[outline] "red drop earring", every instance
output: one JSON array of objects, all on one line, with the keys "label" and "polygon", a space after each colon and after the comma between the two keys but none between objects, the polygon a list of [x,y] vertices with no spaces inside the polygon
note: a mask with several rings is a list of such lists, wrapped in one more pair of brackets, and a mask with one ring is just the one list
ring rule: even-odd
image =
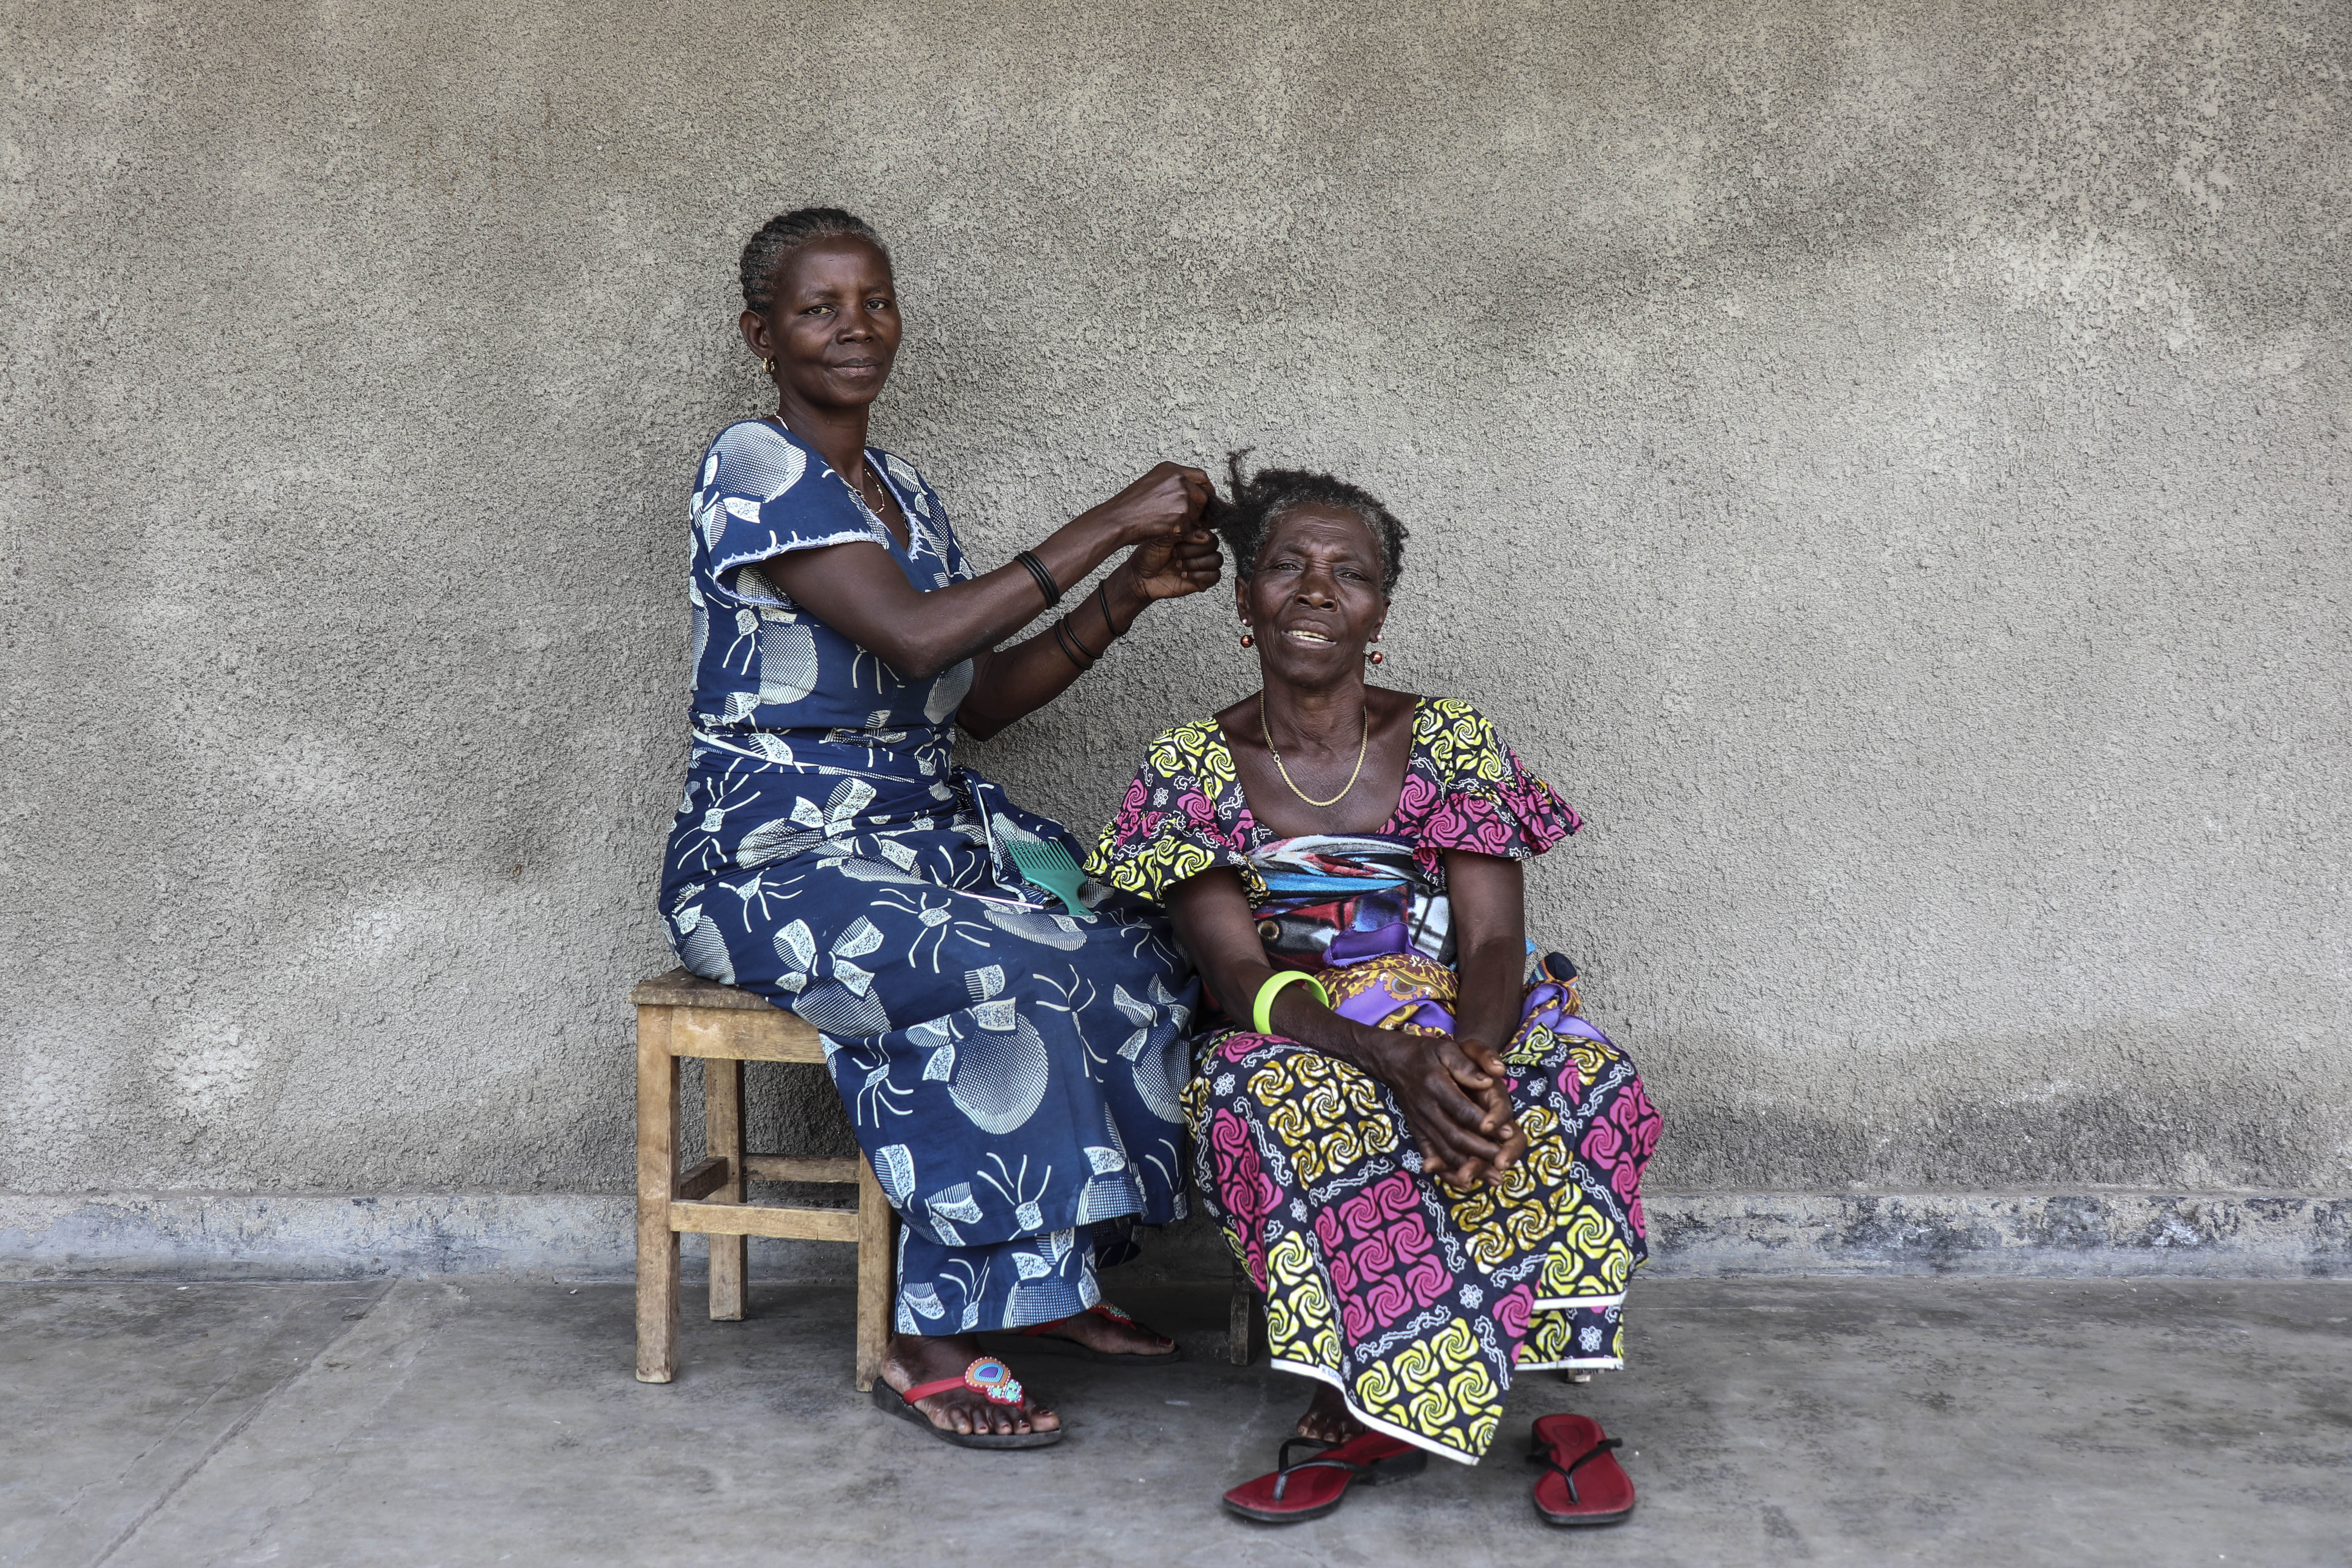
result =
[{"label": "red drop earring", "polygon": [[1247,649],[1254,647],[1255,640],[1248,625],[1245,621],[1243,625],[1244,628],[1239,640],[1241,648]]},{"label": "red drop earring", "polygon": [[1366,658],[1368,663],[1373,666],[1379,666],[1384,663],[1384,656],[1379,649],[1373,649],[1367,654]]}]

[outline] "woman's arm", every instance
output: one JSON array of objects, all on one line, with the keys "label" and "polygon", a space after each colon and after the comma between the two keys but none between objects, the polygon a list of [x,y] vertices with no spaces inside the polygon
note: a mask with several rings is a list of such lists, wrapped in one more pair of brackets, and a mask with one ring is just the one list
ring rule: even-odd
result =
[{"label": "woman's arm", "polygon": [[1508,1075],[1499,1054],[1516,1036],[1523,1011],[1526,966],[1523,867],[1518,860],[1459,850],[1446,850],[1444,863],[1457,949],[1457,994],[1454,1038],[1465,1056],[1488,1075],[1492,1088],[1479,1097],[1489,1110],[1501,1116],[1500,1128],[1515,1159],[1526,1141],[1512,1114],[1503,1080]]},{"label": "woman's arm", "polygon": [[[1067,614],[1068,632],[1084,652],[1098,658],[1117,637],[1130,629],[1144,609],[1158,599],[1182,596],[1214,585],[1221,573],[1222,556],[1213,533],[1197,529],[1172,540],[1154,539],[1139,546],[1104,582],[1102,594],[1090,591]],[[974,681],[956,717],[961,728],[982,740],[1055,699],[1084,671],[1050,628],[1018,644],[975,656]]]},{"label": "woman's arm", "polygon": [[[1037,616],[1041,604],[1038,584],[1017,561],[970,581],[927,592],[915,589],[887,549],[862,542],[794,552],[761,563],[762,570],[799,605],[883,660],[908,680],[927,679],[989,648]],[[1119,548],[1179,538],[1190,530],[1211,489],[1206,476],[1198,469],[1163,462],[1116,496],[1082,514],[1032,549],[1059,585],[1076,586]]]},{"label": "woman's arm", "polygon": [[[1271,1022],[1276,1033],[1356,1066],[1389,1087],[1400,1104],[1429,1173],[1464,1189],[1509,1164],[1511,1131],[1507,1100],[1496,1109],[1500,1085],[1457,1047],[1454,1040],[1366,1027],[1329,1011],[1302,986],[1286,986],[1273,1005]],[[1217,868],[1190,879],[1172,890],[1170,907],[1179,939],[1227,1016],[1245,1021],[1258,988],[1276,970],[1267,963],[1238,874],[1230,868]]]}]

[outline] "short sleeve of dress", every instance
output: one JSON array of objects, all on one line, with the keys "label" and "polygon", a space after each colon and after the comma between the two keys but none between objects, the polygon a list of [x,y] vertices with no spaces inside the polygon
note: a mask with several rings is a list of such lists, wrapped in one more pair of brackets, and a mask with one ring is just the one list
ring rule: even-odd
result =
[{"label": "short sleeve of dress", "polygon": [[1088,876],[1113,888],[1163,904],[1172,888],[1210,869],[1226,866],[1242,872],[1246,883],[1257,883],[1246,859],[1220,824],[1217,805],[1234,786],[1230,763],[1211,721],[1168,730],[1155,740],[1125,794],[1117,816],[1105,828],[1086,867]]},{"label": "short sleeve of dress", "polygon": [[794,551],[847,542],[887,543],[875,524],[852,498],[845,484],[816,482],[828,471],[824,459],[772,424],[743,420],[723,430],[706,454],[690,509],[713,577]]},{"label": "short sleeve of dress", "polygon": [[1421,747],[1430,765],[1426,773],[1412,769],[1407,784],[1407,802],[1423,819],[1418,847],[1423,853],[1454,848],[1521,860],[1541,854],[1580,827],[1580,818],[1549,784],[1528,770],[1512,750],[1501,742],[1488,721],[1467,703],[1437,699],[1425,705]]}]

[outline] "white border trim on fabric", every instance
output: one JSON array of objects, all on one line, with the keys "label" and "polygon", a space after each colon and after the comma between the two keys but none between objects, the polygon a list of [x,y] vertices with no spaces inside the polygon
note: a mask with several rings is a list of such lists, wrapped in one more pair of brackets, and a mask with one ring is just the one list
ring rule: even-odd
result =
[{"label": "white border trim on fabric", "polygon": [[1610,1296],[1584,1298],[1534,1298],[1531,1306],[1531,1310],[1601,1310],[1622,1305],[1626,1298],[1624,1292]]},{"label": "white border trim on fabric", "polygon": [[1572,1359],[1545,1363],[1518,1363],[1514,1369],[1514,1373],[1570,1370],[1622,1370],[1624,1363],[1622,1358],[1612,1357],[1594,1359]]},{"label": "white border trim on fabric", "polygon": [[[779,761],[699,727],[689,721],[689,738],[692,742],[729,752],[751,761],[761,763],[773,769],[832,777],[851,777],[880,783],[897,784],[904,781],[893,775],[830,765],[801,763],[797,760]],[[951,782],[951,776],[940,782]]]},{"label": "white border trim on fabric", "polygon": [[745,607],[761,606],[800,610],[798,602],[787,598],[775,601],[751,599],[740,594],[732,584],[719,580],[723,574],[749,566],[756,566],[798,552],[852,542],[883,543],[868,531],[839,533],[820,538],[776,539],[771,529],[772,548],[739,557],[730,556],[720,560],[720,552],[714,549],[709,552],[715,558],[710,573],[723,593]]},{"label": "white border trim on fabric", "polygon": [[1375,1416],[1357,1406],[1336,1374],[1324,1368],[1269,1355],[1270,1364],[1276,1369],[1325,1383],[1339,1392],[1349,1415],[1370,1428],[1466,1467],[1479,1464],[1478,1457],[1466,1455]]}]

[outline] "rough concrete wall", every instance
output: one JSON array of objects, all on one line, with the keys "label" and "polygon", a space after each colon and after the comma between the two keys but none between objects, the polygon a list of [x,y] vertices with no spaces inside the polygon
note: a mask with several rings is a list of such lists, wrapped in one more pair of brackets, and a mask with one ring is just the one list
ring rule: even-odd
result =
[{"label": "rough concrete wall", "polygon": [[[2352,11],[2339,4],[1268,5],[93,5],[21,0],[5,12],[5,776],[0,804],[0,1189],[618,1192],[628,1181],[627,984],[667,961],[648,901],[682,760],[683,499],[698,447],[761,386],[733,332],[732,257],[750,226],[792,204],[846,203],[895,237],[911,331],[878,433],[940,482],[980,559],[997,560],[1151,461],[1239,447],[1339,469],[1386,496],[1416,531],[1389,643],[1396,683],[1475,699],[1593,824],[1536,875],[1533,928],[1588,966],[1595,1012],[1640,1055],[1671,1121],[1661,1188],[1924,1191],[2089,1183],[2352,1190],[2347,838]],[[1227,700],[1250,680],[1222,599],[1156,614],[1068,702],[971,755],[1040,806],[1090,829],[1151,730]],[[771,1136],[840,1137],[837,1110],[781,1079],[762,1091]]]}]

